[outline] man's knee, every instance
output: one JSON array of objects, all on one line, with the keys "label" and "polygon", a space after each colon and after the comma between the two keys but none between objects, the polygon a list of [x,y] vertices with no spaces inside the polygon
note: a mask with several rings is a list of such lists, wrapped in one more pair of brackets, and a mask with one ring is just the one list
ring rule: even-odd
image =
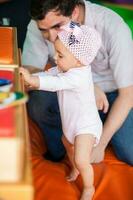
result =
[{"label": "man's knee", "polygon": [[43,91],[30,91],[29,94],[29,100],[27,104],[27,107],[29,115],[33,120],[39,122],[37,121],[43,120],[45,122],[52,122],[53,125],[57,123],[60,119],[59,109],[58,106],[57,97],[56,93],[49,92]]},{"label": "man's knee", "polygon": [[115,151],[116,154],[119,159],[131,165],[133,165],[133,143],[132,145],[133,137],[133,109],[132,109],[129,114],[125,121],[121,127],[117,132],[112,138],[111,142]]},{"label": "man's knee", "polygon": [[65,154],[65,149],[61,140],[62,131],[58,130],[55,130],[55,133],[51,135],[51,133],[53,130],[50,131],[49,129],[48,133],[50,134],[45,134],[46,141],[47,145],[47,150],[48,150],[46,154],[45,153],[45,158],[53,161],[59,161],[63,159]]},{"label": "man's knee", "polygon": [[133,149],[131,148],[130,150],[130,147],[127,151],[127,149],[123,149],[122,147],[120,148],[118,149],[120,150],[115,150],[116,154],[119,160],[120,159],[122,161],[126,162],[128,164],[133,166]]},{"label": "man's knee", "polygon": [[124,161],[128,164],[132,166],[133,166],[133,152],[131,153],[126,155],[126,157]]},{"label": "man's knee", "polygon": [[113,148],[118,159],[122,161],[127,163],[128,164],[133,166],[133,146],[131,145],[117,144],[112,144],[113,146]]}]

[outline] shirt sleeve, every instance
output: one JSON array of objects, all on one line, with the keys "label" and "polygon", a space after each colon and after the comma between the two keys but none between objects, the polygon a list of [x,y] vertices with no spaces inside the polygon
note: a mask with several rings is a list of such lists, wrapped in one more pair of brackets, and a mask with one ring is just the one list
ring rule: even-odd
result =
[{"label": "shirt sleeve", "polygon": [[49,69],[46,71],[34,73],[31,75],[43,77],[48,75],[55,76],[59,73],[59,71],[57,67],[55,67],[57,66],[53,67]]},{"label": "shirt sleeve", "polygon": [[34,66],[41,69],[44,69],[45,65],[47,64],[48,58],[51,52],[50,53],[51,48],[47,45],[49,45],[43,37],[37,26],[36,22],[33,20],[31,20],[28,26],[26,37],[23,48],[22,57],[22,64],[25,65]]},{"label": "shirt sleeve", "polygon": [[74,74],[71,74],[67,72],[68,73],[59,73],[58,69],[57,68],[56,66],[54,69],[52,67],[48,72],[44,73],[46,72],[40,73],[38,73],[39,77],[40,85],[39,90],[43,90],[55,92],[55,91],[64,90],[74,89],[80,87],[83,83],[84,82],[80,80],[80,77]]},{"label": "shirt sleeve", "polygon": [[112,36],[109,38],[111,38],[109,42],[110,46],[109,59],[109,64],[111,68],[113,73],[114,79],[118,88],[128,87],[129,86],[133,85],[133,44],[132,35],[129,28],[128,27],[125,22],[121,21],[118,26],[116,30],[113,33],[112,31]]}]

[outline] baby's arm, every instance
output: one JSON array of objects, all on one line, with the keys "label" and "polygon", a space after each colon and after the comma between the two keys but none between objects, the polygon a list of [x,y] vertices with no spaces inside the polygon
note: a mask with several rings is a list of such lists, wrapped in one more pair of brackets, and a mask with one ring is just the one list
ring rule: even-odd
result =
[{"label": "baby's arm", "polygon": [[80,80],[79,75],[78,76],[76,75],[64,73],[58,74],[58,71],[56,67],[54,68],[56,69],[52,69],[46,72],[41,72],[33,74],[30,74],[28,70],[24,68],[20,68],[20,73],[23,74],[25,82],[31,86],[33,88],[39,89],[40,90],[51,91],[53,92],[65,89],[73,89],[79,87],[83,81]]},{"label": "baby's arm", "polygon": [[20,72],[23,76],[26,83],[33,87],[37,89],[39,88],[39,79],[37,75],[34,75],[30,74],[30,72],[26,69],[22,67],[20,68]]}]

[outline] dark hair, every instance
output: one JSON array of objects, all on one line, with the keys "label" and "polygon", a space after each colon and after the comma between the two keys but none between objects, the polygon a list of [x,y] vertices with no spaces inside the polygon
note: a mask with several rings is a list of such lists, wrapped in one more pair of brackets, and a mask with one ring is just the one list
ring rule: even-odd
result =
[{"label": "dark hair", "polygon": [[58,12],[59,10],[59,14],[63,15],[64,16],[71,16],[72,13],[76,5],[83,4],[83,0],[31,0],[31,17],[35,20],[41,20],[45,18],[46,14],[50,11],[54,10],[56,13],[56,11]]}]

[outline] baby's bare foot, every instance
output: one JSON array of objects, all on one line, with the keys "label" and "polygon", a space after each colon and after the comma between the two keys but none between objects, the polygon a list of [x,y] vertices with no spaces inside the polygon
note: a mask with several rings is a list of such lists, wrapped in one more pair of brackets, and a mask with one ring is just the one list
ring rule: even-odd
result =
[{"label": "baby's bare foot", "polygon": [[79,174],[79,171],[77,169],[73,169],[69,175],[68,177],[67,175],[67,181],[72,182],[70,181],[75,181],[77,178]]},{"label": "baby's bare foot", "polygon": [[84,189],[82,194],[80,200],[92,200],[95,190],[94,187],[92,187],[90,188]]}]

